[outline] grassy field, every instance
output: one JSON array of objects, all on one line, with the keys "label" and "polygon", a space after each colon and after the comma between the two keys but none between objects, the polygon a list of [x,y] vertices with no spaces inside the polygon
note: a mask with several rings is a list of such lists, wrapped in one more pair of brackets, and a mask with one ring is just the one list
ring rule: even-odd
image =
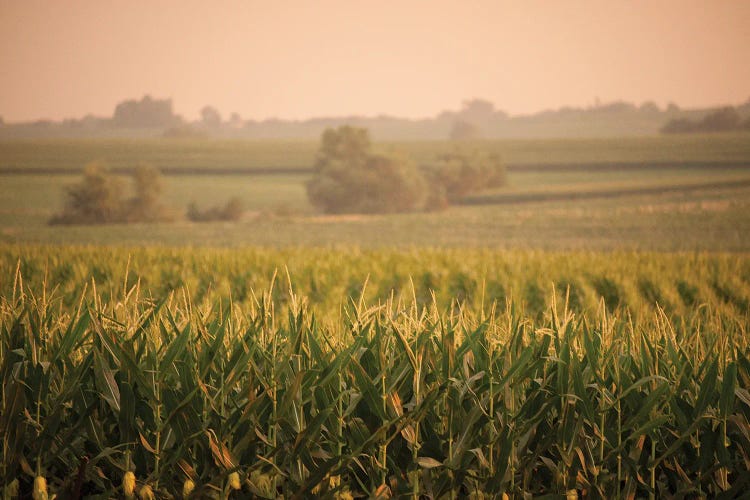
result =
[{"label": "grassy field", "polygon": [[[549,249],[750,250],[747,237],[750,170],[750,142],[745,135],[717,134],[613,139],[482,141],[468,145],[498,152],[510,165],[507,187],[467,200],[474,203],[503,203],[503,207],[454,207],[437,214],[420,213],[388,216],[320,217],[306,199],[305,184],[317,145],[312,142],[274,141],[164,140],[64,140],[0,142],[0,169],[15,168],[17,173],[0,175],[0,242],[202,245],[326,245],[349,244],[365,246],[478,246]],[[64,187],[78,181],[71,173],[95,159],[105,160],[112,168],[127,169],[143,162],[193,175],[166,175],[164,200],[177,223],[159,225],[54,228],[46,225],[50,217],[61,209],[65,201]],[[223,204],[232,197],[241,198],[249,212],[239,224],[193,224],[183,221],[188,202],[204,207]],[[444,141],[376,145],[381,150],[402,150],[421,164],[456,145]],[[261,168],[276,175],[246,175]],[[45,174],[18,174],[36,170]]]},{"label": "grassy field", "polygon": [[505,252],[470,250],[361,251],[355,250],[252,250],[34,247],[0,246],[0,350],[2,457],[0,483],[29,496],[34,476],[46,477],[49,494],[121,496],[151,488],[158,497],[227,498],[386,497],[483,498],[541,496],[602,498],[683,497],[741,497],[750,486],[746,463],[750,448],[747,431],[750,414],[750,257],[745,255]]},{"label": "grassy field", "polygon": [[[88,161],[103,160],[113,169],[127,169],[144,162],[164,170],[207,170],[310,169],[319,143],[312,141],[185,140],[153,139],[82,140],[26,140],[0,141],[0,171],[5,169],[28,170],[81,169]],[[643,164],[664,162],[681,163],[746,163],[750,161],[750,139],[747,134],[710,134],[706,135],[679,135],[635,138],[536,140],[491,140],[460,144],[461,147],[480,148],[499,154],[507,165],[613,163],[628,163]],[[438,154],[452,151],[457,144],[449,141],[423,141],[419,142],[381,143],[376,146],[385,151],[399,151],[413,158],[419,163],[428,163]]]},{"label": "grassy field", "polygon": [[[442,212],[361,216],[323,216],[316,214],[305,198],[304,176],[262,176],[170,177],[166,179],[166,201],[179,219],[173,223],[94,226],[48,226],[47,222],[64,204],[63,186],[78,180],[72,176],[0,176],[5,194],[0,200],[0,241],[11,242],[85,244],[226,246],[258,245],[267,246],[318,246],[354,245],[366,248],[428,246],[568,249],[690,251],[701,250],[748,251],[750,247],[750,186],[740,186],[661,193],[635,194],[618,198],[534,200],[535,193],[559,194],[596,191],[619,186],[634,186],[626,177],[618,174],[604,173],[597,177],[573,173],[551,177],[547,185],[542,184],[538,174],[510,174],[511,186],[498,193],[502,196],[533,196],[529,202],[519,204],[456,206]],[[239,196],[250,210],[241,221],[234,223],[192,223],[181,219],[188,202],[192,200],[204,207],[224,203],[232,196]],[[661,186],[665,184],[664,175],[676,182],[674,172],[639,181],[635,186]],[[682,183],[700,182],[707,179],[706,175],[690,170],[678,179]],[[733,171],[709,177],[718,180],[738,179],[737,173]]]}]

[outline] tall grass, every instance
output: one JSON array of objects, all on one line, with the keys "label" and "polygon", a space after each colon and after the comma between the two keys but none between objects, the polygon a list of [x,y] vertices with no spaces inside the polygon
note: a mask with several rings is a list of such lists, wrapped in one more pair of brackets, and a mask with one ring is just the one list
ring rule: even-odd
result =
[{"label": "tall grass", "polygon": [[367,291],[379,283],[364,285],[334,313],[295,293],[295,273],[247,290],[248,299],[239,302],[219,296],[197,301],[185,286],[157,295],[127,273],[104,290],[97,280],[88,279],[74,302],[46,282],[26,283],[20,262],[0,299],[0,351],[2,463],[0,485],[16,484],[25,496],[37,475],[47,478],[51,494],[123,496],[125,472],[134,473],[138,489],[150,488],[159,496],[181,496],[188,479],[195,486],[192,497],[277,498],[388,496],[448,498],[575,494],[595,498],[740,495],[750,487],[750,368],[747,313],[718,299],[669,313],[657,306],[643,309],[644,299],[629,298],[612,311],[602,299],[594,309],[572,311],[564,291],[547,289],[546,311],[530,315],[510,291],[503,302],[419,300],[416,289],[370,302]]}]

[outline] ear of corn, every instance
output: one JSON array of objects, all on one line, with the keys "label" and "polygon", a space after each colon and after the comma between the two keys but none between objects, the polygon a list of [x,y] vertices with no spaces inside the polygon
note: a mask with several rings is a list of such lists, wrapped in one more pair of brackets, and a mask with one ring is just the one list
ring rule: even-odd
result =
[{"label": "ear of corn", "polygon": [[[475,306],[468,302],[449,305],[398,296],[368,305],[365,290],[336,314],[274,287],[241,304],[219,298],[203,302],[185,288],[157,299],[138,286],[106,292],[103,283],[67,307],[65,297],[24,281],[22,272],[15,273],[15,290],[0,297],[0,349],[2,462],[0,484],[9,485],[20,477],[19,491],[49,495],[69,489],[84,456],[89,457],[84,490],[109,496],[128,496],[252,494],[264,498],[324,495],[347,499],[353,496],[492,497],[532,495],[623,497],[730,494],[745,489],[750,455],[750,371],[747,310],[739,307],[747,294],[740,265],[716,259],[716,267],[741,271],[719,275],[735,282],[734,299],[723,299],[714,293],[705,305],[670,310],[638,304],[637,295],[628,295],[628,308],[571,309],[559,292],[550,291],[546,313],[525,313],[526,300]],[[30,477],[50,478],[44,488]]]}]

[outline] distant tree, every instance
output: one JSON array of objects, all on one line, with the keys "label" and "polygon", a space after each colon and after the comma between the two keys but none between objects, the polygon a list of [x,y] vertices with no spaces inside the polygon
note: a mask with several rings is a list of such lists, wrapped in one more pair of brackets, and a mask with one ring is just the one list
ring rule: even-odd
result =
[{"label": "distant tree", "polygon": [[665,134],[688,133],[696,131],[696,124],[690,120],[685,118],[677,118],[669,121],[662,127],[660,131]]},{"label": "distant tree", "polygon": [[122,184],[116,176],[111,175],[101,163],[95,162],[87,165],[84,169],[83,178],[81,182],[66,189],[67,198],[65,206],[61,214],[57,215],[51,219],[50,224],[101,224],[111,222],[120,222],[123,218]]},{"label": "distant tree", "polygon": [[113,117],[113,123],[116,127],[127,128],[165,128],[177,125],[182,121],[181,118],[173,113],[171,99],[154,99],[147,95],[139,101],[135,100],[128,100],[121,102],[116,106]]},{"label": "distant tree", "polygon": [[492,118],[495,111],[495,107],[493,103],[487,100],[481,99],[471,99],[463,102],[463,107],[459,114],[463,118],[470,121],[479,122],[487,121]]},{"label": "distant tree", "polygon": [[230,116],[229,121],[229,125],[233,128],[239,128],[243,125],[243,121],[240,114],[236,112],[232,112]]},{"label": "distant tree", "polygon": [[661,129],[661,133],[682,133],[705,132],[724,132],[737,130],[741,128],[741,117],[735,108],[731,107],[723,107],[708,114],[701,120],[696,122],[683,118],[679,118],[671,120]]},{"label": "distant tree", "polygon": [[644,101],[639,108],[640,113],[641,112],[655,114],[660,112],[660,110],[658,106],[655,102],[651,101]]},{"label": "distant tree", "polygon": [[613,101],[615,102],[606,103],[604,104],[600,103],[596,105],[593,111],[600,113],[613,114],[632,112],[638,110],[634,104],[624,101]]},{"label": "distant tree", "polygon": [[3,126],[4,124],[4,120],[2,116],[0,116],[0,126]]},{"label": "distant tree", "polygon": [[95,162],[87,165],[84,169],[82,182],[66,188],[67,200],[62,212],[51,219],[49,224],[98,224],[132,222],[152,222],[170,220],[165,207],[161,204],[162,182],[160,172],[152,167],[144,165],[137,167],[132,174],[135,196],[126,200],[123,193],[123,185],[121,177],[111,174],[102,163]]},{"label": "distant tree", "polygon": [[221,126],[222,122],[222,118],[218,110],[211,106],[206,106],[201,109],[201,121],[203,126],[211,128],[217,128]]},{"label": "distant tree", "polygon": [[674,114],[680,112],[681,110],[679,106],[673,102],[669,102],[666,109],[667,113]]},{"label": "distant tree", "polygon": [[402,212],[420,208],[423,202],[425,192],[423,179],[416,168],[404,158],[371,153],[369,135],[366,129],[347,126],[343,126],[335,129],[327,129],[322,135],[321,144],[314,167],[313,177],[307,184],[308,197],[313,205],[328,213],[377,213]]},{"label": "distant tree", "polygon": [[741,120],[739,115],[733,107],[723,107],[705,116],[698,125],[698,129],[701,131],[710,132],[730,131],[738,128]]},{"label": "distant tree", "polygon": [[316,158],[315,171],[321,171],[334,162],[344,162],[353,167],[361,167],[370,152],[371,144],[368,129],[349,126],[342,126],[337,128],[328,128],[322,134],[320,147]]},{"label": "distant tree", "polygon": [[128,222],[153,222],[166,220],[166,208],[161,204],[161,199],[163,188],[163,180],[159,171],[152,166],[143,164],[137,167],[134,171],[132,177],[135,190],[135,196],[129,200],[125,212],[125,217]]}]

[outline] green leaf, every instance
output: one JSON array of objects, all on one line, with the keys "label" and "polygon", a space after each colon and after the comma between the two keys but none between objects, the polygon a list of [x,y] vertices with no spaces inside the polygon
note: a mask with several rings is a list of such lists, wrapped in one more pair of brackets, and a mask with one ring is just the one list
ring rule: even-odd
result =
[{"label": "green leaf", "polygon": [[730,362],[725,369],[719,401],[719,411],[721,418],[726,419],[732,412],[734,404],[735,390],[737,379],[737,364],[734,362]]},{"label": "green leaf", "polygon": [[100,394],[113,410],[118,414],[120,410],[120,391],[115,379],[113,370],[108,366],[106,361],[101,353],[97,351],[94,357],[95,384]]}]

